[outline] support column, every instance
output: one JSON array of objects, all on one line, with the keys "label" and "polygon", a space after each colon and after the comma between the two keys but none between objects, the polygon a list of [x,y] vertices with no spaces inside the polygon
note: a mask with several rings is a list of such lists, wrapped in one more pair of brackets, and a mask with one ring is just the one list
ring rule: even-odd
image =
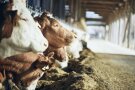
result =
[{"label": "support column", "polygon": [[54,16],[64,19],[65,17],[65,0],[53,0],[53,10],[52,11]]},{"label": "support column", "polygon": [[51,1],[50,3],[51,0],[41,0],[40,4],[41,6],[41,11],[44,12],[46,10],[50,12],[50,7],[51,3],[50,5]]}]

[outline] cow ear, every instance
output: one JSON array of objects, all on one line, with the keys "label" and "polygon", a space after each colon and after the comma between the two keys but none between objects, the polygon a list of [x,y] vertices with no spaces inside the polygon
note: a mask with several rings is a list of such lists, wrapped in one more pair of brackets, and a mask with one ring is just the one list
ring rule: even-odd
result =
[{"label": "cow ear", "polygon": [[16,10],[14,10],[13,13],[13,17],[15,17],[17,15],[18,11]]},{"label": "cow ear", "polygon": [[46,10],[45,10],[42,15],[48,17],[49,18],[53,18],[53,14]]},{"label": "cow ear", "polygon": [[78,38],[76,33],[73,31],[72,30],[72,34],[74,38]]},{"label": "cow ear", "polygon": [[10,3],[13,3],[13,0],[9,0]]},{"label": "cow ear", "polygon": [[74,38],[77,38],[77,35],[73,33]]},{"label": "cow ear", "polygon": [[8,11],[8,12],[12,19],[12,21],[15,16],[16,16],[18,11],[16,10],[12,11]]},{"label": "cow ear", "polygon": [[49,52],[47,56],[50,58],[53,58],[54,54],[54,52],[50,52],[50,54]]}]

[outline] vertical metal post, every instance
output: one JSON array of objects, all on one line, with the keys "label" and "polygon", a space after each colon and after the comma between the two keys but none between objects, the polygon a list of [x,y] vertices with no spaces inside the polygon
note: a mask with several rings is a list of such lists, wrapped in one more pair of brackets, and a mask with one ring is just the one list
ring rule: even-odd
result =
[{"label": "vertical metal post", "polygon": [[50,0],[50,11],[52,14],[53,8],[53,0]]},{"label": "vertical metal post", "polygon": [[82,14],[81,9],[81,0],[78,0],[78,19],[81,18],[81,12]]},{"label": "vertical metal post", "polygon": [[74,2],[75,8],[75,21],[78,21],[78,0],[75,0],[75,4]]},{"label": "vertical metal post", "polygon": [[118,30],[119,28],[118,33],[118,46],[120,43],[120,31],[121,27],[120,29],[121,23],[119,18],[119,26]]}]

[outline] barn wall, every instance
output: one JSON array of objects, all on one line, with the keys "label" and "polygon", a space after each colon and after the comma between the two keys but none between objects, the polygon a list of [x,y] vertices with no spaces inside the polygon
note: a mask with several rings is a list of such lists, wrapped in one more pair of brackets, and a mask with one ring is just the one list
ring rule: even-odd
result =
[{"label": "barn wall", "polygon": [[[133,13],[133,9],[134,5],[132,8],[132,6],[129,2],[124,8],[123,6],[123,10],[116,12],[115,15],[111,15],[113,16],[109,18],[113,19],[111,23],[109,23],[109,29],[108,33],[106,37],[108,37],[107,39],[112,42],[114,43],[128,48],[135,49],[135,14]],[[114,16],[116,17],[113,17]]]},{"label": "barn wall", "polygon": [[40,12],[44,12],[46,10],[52,13],[53,13],[54,16],[59,18],[64,19],[65,17],[65,0],[28,0],[28,8],[29,6],[33,9],[32,10]]}]

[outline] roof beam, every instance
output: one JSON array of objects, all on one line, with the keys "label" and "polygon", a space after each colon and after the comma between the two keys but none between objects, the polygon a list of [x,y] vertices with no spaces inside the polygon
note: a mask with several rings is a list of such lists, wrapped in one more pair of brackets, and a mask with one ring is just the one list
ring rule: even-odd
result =
[{"label": "roof beam", "polygon": [[85,10],[85,13],[87,11],[91,11],[96,12],[94,13],[101,15],[99,16],[107,17],[114,12],[108,11],[110,12],[106,11],[96,10]]},{"label": "roof beam", "polygon": [[89,26],[106,26],[106,24],[102,23],[104,24],[86,24]]},{"label": "roof beam", "polygon": [[115,5],[105,5],[93,4],[92,5],[86,4],[84,4],[80,5],[84,8],[93,8],[106,9],[107,8],[112,10],[117,6]]},{"label": "roof beam", "polygon": [[108,9],[102,9],[98,8],[100,9],[96,8],[87,8],[84,10],[89,11],[95,11],[96,12],[101,11],[99,12],[103,11],[102,12],[112,13],[112,10]]},{"label": "roof beam", "polygon": [[106,13],[102,12],[104,13],[100,12],[95,12],[96,14],[100,14],[99,15],[107,18],[108,17],[110,13]]},{"label": "roof beam", "polygon": [[94,18],[86,18],[86,21],[100,21],[104,22],[105,20],[104,19]]},{"label": "roof beam", "polygon": [[123,0],[82,0],[83,3],[87,3],[96,4],[110,4],[108,5],[117,4],[123,2]]},{"label": "roof beam", "polygon": [[[95,18],[97,19],[93,18],[86,18],[89,22],[89,20],[92,21],[102,21],[107,22],[108,21],[108,17],[113,13],[115,13],[113,12],[119,9],[117,8],[119,8],[125,4],[124,0],[85,0],[81,0],[81,7],[82,7],[84,11],[92,11],[98,14],[103,17],[103,19],[99,19]],[[125,0],[126,1],[128,0]]]}]

